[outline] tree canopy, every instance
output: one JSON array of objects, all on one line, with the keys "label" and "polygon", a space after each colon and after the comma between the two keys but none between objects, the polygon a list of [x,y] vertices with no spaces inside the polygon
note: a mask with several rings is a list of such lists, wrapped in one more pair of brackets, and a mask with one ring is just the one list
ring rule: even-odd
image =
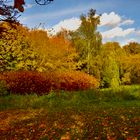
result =
[{"label": "tree canopy", "polygon": [[0,72],[7,71],[11,71],[24,70],[45,72],[52,71],[61,71],[59,72],[68,71],[82,71],[91,75],[95,77],[100,83],[100,87],[116,87],[122,84],[140,84],[140,44],[136,42],[132,42],[122,47],[120,45],[118,42],[106,42],[104,45],[102,42],[102,37],[100,33],[97,28],[100,23],[100,16],[96,14],[95,10],[91,9],[87,15],[82,15],[80,19],[81,23],[80,27],[76,31],[72,31],[63,30],[54,36],[49,36],[46,30],[33,29],[29,29],[17,22],[0,22]]}]

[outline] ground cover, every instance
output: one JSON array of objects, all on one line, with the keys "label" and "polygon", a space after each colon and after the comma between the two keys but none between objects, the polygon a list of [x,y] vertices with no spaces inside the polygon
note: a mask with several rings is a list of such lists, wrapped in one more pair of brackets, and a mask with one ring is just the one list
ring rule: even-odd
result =
[{"label": "ground cover", "polygon": [[70,140],[74,139],[85,140],[85,139],[89,140],[93,139],[102,140],[102,139],[113,140],[123,139],[130,140],[138,140],[140,137],[140,109],[139,86],[129,86],[125,87],[121,87],[115,90],[113,89],[91,90],[87,91],[71,92],[67,92],[61,91],[59,95],[53,92],[48,95],[40,96],[34,95],[36,94],[23,96],[21,95],[16,95],[0,96],[0,131],[1,139],[12,139],[16,140],[21,139],[32,139],[36,140],[40,139],[49,140]]}]

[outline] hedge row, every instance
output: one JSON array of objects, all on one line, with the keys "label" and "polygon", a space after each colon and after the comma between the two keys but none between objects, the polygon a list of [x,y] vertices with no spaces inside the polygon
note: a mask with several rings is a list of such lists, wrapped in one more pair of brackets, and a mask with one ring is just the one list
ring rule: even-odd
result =
[{"label": "hedge row", "polygon": [[16,71],[12,72],[6,72],[2,74],[0,74],[0,80],[4,81],[9,91],[13,93],[18,93],[23,95],[26,94],[35,93],[39,95],[46,94],[48,94],[51,90],[55,90],[57,91],[62,90],[69,91],[84,90],[93,88],[97,88],[99,84],[97,80],[93,77],[89,75],[78,71],[66,72],[52,72],[42,73],[34,71]]}]

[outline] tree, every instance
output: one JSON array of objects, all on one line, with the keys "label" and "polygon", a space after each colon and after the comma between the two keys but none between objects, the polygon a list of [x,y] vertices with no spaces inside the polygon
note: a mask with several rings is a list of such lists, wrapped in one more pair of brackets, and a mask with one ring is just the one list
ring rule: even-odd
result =
[{"label": "tree", "polygon": [[29,42],[29,33],[28,29],[17,23],[12,23],[12,24],[7,22],[4,22],[0,23],[0,28],[1,26],[5,28],[5,32],[3,32],[1,33],[0,44],[0,71],[11,70],[21,70],[19,69],[28,70],[36,70],[38,66],[38,61],[39,57],[35,51],[29,46],[31,46]]},{"label": "tree", "polygon": [[122,84],[139,84],[140,82],[140,54],[130,55],[126,54],[128,55],[126,55],[123,57],[122,58],[120,62],[122,70],[121,75],[121,80]]},{"label": "tree", "polygon": [[[9,22],[14,20],[14,22],[17,18],[17,16],[19,12],[23,12],[24,11],[24,7],[22,6],[26,3],[25,2],[24,0],[14,0],[14,5],[9,5],[9,3],[5,0],[0,0],[0,21],[7,21]],[[54,0],[35,0],[36,3],[40,5],[46,5],[52,2]]]},{"label": "tree", "polygon": [[7,21],[7,22],[11,21],[15,21],[18,13],[20,12],[12,6],[7,4],[7,2],[3,0],[0,0],[0,21]]},{"label": "tree", "polygon": [[123,49],[127,52],[125,53],[133,55],[136,54],[140,54],[140,44],[136,42],[131,42],[127,45],[123,46]]},{"label": "tree", "polygon": [[130,42],[130,43],[124,46],[123,45],[122,51],[123,49],[124,54],[120,59],[119,61],[121,70],[121,74],[120,79],[121,77],[121,83],[124,84],[133,84],[140,83],[140,60],[139,62],[140,58],[140,44],[136,42]]},{"label": "tree", "polygon": [[40,71],[55,70],[71,70],[75,68],[75,64],[74,59],[76,54],[75,50],[76,49],[71,46],[71,42],[67,39],[65,37],[65,33],[63,32],[60,33],[56,36],[48,37],[47,32],[42,30],[32,30],[30,33],[30,39],[32,46],[36,51],[41,57],[40,56],[40,61],[39,65]]},{"label": "tree", "polygon": [[120,82],[120,73],[118,59],[117,61],[118,52],[120,52],[120,48],[121,49],[118,43],[114,42],[109,42],[105,44],[104,44],[102,48],[102,54],[101,52],[102,59],[101,80],[102,78],[101,82],[101,86],[104,87],[112,87],[114,88],[119,86]]},{"label": "tree", "polygon": [[87,16],[81,15],[81,24],[79,28],[74,32],[71,33],[72,42],[76,48],[77,52],[79,53],[79,57],[78,61],[80,66],[78,66],[78,69],[85,69],[86,72],[97,76],[93,69],[94,68],[98,65],[96,59],[97,61],[97,55],[98,57],[101,48],[101,44],[102,40],[101,34],[97,31],[97,27],[100,23],[100,16],[97,16],[96,14],[96,10],[91,9],[88,14]]}]

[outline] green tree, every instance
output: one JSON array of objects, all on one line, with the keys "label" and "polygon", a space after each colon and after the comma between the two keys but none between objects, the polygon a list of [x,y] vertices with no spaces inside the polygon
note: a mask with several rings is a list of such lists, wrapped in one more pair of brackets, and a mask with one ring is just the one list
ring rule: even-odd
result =
[{"label": "green tree", "polygon": [[94,72],[93,68],[97,67],[97,57],[99,54],[101,47],[102,38],[100,33],[97,31],[97,27],[100,23],[100,16],[97,16],[95,10],[91,9],[88,14],[87,16],[82,15],[80,19],[81,19],[81,24],[80,26],[75,32],[71,33],[71,38],[73,43],[76,48],[77,52],[79,53],[78,64],[77,66],[79,70],[80,69],[86,71],[87,73],[95,75],[97,78],[98,76]]},{"label": "green tree", "polygon": [[109,42],[105,44],[104,43],[102,50],[102,70],[101,74],[102,72],[101,79],[102,77],[101,86],[106,87],[118,87],[120,83],[120,75],[119,64],[117,60],[117,52],[119,52],[119,44],[115,42]]}]

